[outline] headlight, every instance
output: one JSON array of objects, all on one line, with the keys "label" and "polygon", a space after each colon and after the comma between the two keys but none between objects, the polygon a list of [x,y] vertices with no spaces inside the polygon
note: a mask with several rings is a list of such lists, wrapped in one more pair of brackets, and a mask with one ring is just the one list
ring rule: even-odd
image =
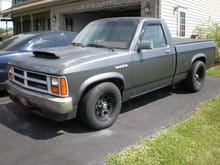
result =
[{"label": "headlight", "polygon": [[13,75],[13,67],[9,67],[8,70],[8,80],[13,80],[14,76]]},{"label": "headlight", "polygon": [[57,77],[52,77],[51,80],[51,92],[54,94],[62,96],[67,96],[68,94],[68,87],[66,77],[61,77],[55,78]]},{"label": "headlight", "polygon": [[51,78],[51,85],[54,86],[59,86],[59,79],[57,78],[53,78],[55,77]]}]

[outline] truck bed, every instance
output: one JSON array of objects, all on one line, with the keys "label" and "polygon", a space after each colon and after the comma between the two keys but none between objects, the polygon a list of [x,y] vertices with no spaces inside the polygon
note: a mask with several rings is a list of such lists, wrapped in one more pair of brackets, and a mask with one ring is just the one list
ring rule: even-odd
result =
[{"label": "truck bed", "polygon": [[210,41],[212,40],[206,39],[197,39],[183,38],[173,38],[173,41],[175,45],[185,44],[192,43],[203,42]]},{"label": "truck bed", "polygon": [[176,60],[177,66],[176,71],[176,75],[184,73],[186,73],[186,77],[188,72],[192,66],[193,59],[198,56],[201,56],[201,58],[204,58],[204,61],[206,65],[206,68],[210,68],[213,64],[214,60],[215,50],[214,44],[215,45],[214,41],[205,39],[192,39],[178,38],[173,39],[173,40],[177,54],[177,62]]}]

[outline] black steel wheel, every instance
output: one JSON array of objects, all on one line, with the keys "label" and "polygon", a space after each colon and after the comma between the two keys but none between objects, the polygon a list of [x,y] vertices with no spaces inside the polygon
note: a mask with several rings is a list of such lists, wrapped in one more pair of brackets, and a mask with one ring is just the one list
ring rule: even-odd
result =
[{"label": "black steel wheel", "polygon": [[206,75],[206,68],[204,62],[200,61],[196,61],[193,65],[190,71],[186,80],[186,86],[188,90],[192,92],[196,92],[200,91],[204,83]]},{"label": "black steel wheel", "polygon": [[96,130],[103,129],[108,127],[112,125],[117,118],[118,114],[120,113],[121,105],[121,95],[120,91],[117,86],[112,83],[108,82],[104,83],[102,83],[89,90],[82,99],[80,105],[80,110],[79,108],[80,113],[80,117],[83,122],[89,127]]},{"label": "black steel wheel", "polygon": [[110,93],[106,93],[102,95],[97,101],[95,106],[95,110],[96,118],[101,121],[109,120],[107,119],[112,116],[114,108],[114,102],[115,104],[114,96]]}]

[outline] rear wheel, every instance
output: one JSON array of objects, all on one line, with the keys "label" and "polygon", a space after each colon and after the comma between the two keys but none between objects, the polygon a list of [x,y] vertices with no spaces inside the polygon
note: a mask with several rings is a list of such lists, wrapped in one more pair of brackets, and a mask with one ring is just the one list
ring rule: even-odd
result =
[{"label": "rear wheel", "polygon": [[204,83],[206,75],[206,68],[204,62],[200,61],[196,61],[193,65],[189,73],[185,83],[188,90],[192,92],[196,92],[200,91]]},{"label": "rear wheel", "polygon": [[80,118],[87,126],[96,130],[106,128],[112,125],[117,118],[121,108],[121,95],[120,91],[117,87],[117,86],[112,83],[107,82],[105,83],[99,84],[87,92],[82,99],[80,105]]}]

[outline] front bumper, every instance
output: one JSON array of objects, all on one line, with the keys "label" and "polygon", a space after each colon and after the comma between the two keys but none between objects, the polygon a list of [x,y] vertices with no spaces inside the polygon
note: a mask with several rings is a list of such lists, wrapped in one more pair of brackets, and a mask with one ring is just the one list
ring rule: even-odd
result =
[{"label": "front bumper", "polygon": [[[27,108],[35,113],[36,113],[47,118],[58,121],[64,121],[76,117],[76,110],[73,109],[73,104],[72,99],[71,97],[67,97],[63,98],[53,96],[34,91],[28,90],[17,85],[9,81],[6,81],[6,87],[11,99],[15,102],[20,103]],[[25,104],[24,102],[25,99]]]}]

